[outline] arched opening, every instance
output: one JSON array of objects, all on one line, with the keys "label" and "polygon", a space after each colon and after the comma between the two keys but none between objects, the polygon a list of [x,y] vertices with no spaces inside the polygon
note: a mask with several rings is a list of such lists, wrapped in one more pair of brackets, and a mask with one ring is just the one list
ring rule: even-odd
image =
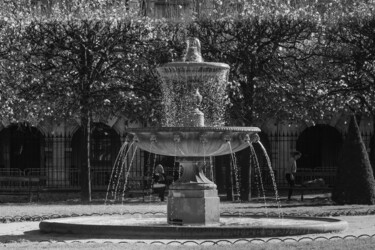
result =
[{"label": "arched opening", "polygon": [[342,145],[342,137],[340,133],[334,128],[328,125],[315,125],[317,126],[310,127],[304,130],[298,138],[297,141],[296,149],[302,153],[302,157],[297,161],[299,168],[307,168],[314,169],[318,168],[327,169],[335,169],[337,162],[337,158]]},{"label": "arched opening", "polygon": [[18,171],[27,174],[33,171],[40,171],[40,169],[44,168],[43,152],[44,142],[44,138],[40,131],[34,127],[29,126],[26,124],[16,124],[4,129],[0,133],[0,167],[3,171],[14,172]]},{"label": "arched opening", "polygon": [[[109,182],[111,172],[120,148],[121,144],[120,136],[116,132],[115,130],[104,124],[100,123],[94,123],[92,127],[91,142],[90,141],[91,151],[91,157],[90,161],[91,165],[91,181],[93,188],[105,188]],[[76,185],[79,186],[80,176],[80,170],[82,165],[86,165],[85,153],[86,142],[82,128],[79,128],[74,134],[72,138],[72,161],[70,175],[72,185]]]},{"label": "arched opening", "polygon": [[323,178],[328,185],[334,185],[334,178],[337,166],[337,159],[342,146],[342,137],[339,131],[328,125],[315,125],[317,126],[310,127],[304,130],[297,139],[296,149],[302,153],[302,157],[297,162],[298,169],[297,172],[306,171],[314,171],[314,178]]}]

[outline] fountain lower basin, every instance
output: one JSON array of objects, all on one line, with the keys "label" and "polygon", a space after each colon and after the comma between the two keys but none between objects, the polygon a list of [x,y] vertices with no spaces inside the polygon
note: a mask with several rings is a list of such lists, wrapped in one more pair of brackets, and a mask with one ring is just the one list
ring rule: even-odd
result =
[{"label": "fountain lower basin", "polygon": [[47,233],[58,233],[97,236],[109,238],[144,239],[208,239],[231,238],[268,237],[322,233],[341,231],[345,230],[348,226],[347,222],[335,218],[299,217],[286,216],[281,218],[281,217],[249,215],[238,216],[228,215],[221,215],[219,223],[200,225],[198,224],[185,226],[168,224],[164,215],[125,214],[121,215],[86,216],[47,220],[41,222],[39,226],[41,231]]},{"label": "fountain lower basin", "polygon": [[254,140],[257,133],[261,131],[259,128],[255,127],[152,127],[148,128],[132,128],[127,131],[134,137],[132,139],[138,147],[149,152],[162,155],[181,157],[195,157],[216,156],[230,154],[244,149],[249,146],[248,142]]}]

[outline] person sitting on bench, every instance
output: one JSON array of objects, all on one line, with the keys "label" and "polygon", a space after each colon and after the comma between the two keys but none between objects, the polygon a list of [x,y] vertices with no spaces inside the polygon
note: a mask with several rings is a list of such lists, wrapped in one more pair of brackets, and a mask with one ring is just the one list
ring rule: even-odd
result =
[{"label": "person sitting on bench", "polygon": [[164,201],[165,198],[164,198],[166,186],[166,177],[165,175],[163,166],[160,164],[158,164],[155,169],[154,176],[153,175],[154,181],[154,183],[153,188],[155,192],[159,194],[159,197],[161,201]]}]

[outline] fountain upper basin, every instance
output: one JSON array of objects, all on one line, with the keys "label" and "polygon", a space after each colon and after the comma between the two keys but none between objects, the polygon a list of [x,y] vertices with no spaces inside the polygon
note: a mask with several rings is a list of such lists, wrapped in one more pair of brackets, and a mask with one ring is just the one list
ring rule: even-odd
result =
[{"label": "fountain upper basin", "polygon": [[165,79],[179,79],[180,81],[184,81],[196,79],[202,80],[206,81],[221,74],[226,75],[229,69],[229,65],[224,63],[206,62],[171,62],[157,68],[157,70],[161,76]]},{"label": "fountain upper basin", "polygon": [[161,155],[184,157],[194,157],[217,156],[233,153],[241,150],[249,146],[248,142],[253,142],[259,140],[257,133],[261,131],[259,128],[255,127],[151,127],[149,128],[132,128],[127,131],[134,137],[132,139],[138,147],[149,152]]}]

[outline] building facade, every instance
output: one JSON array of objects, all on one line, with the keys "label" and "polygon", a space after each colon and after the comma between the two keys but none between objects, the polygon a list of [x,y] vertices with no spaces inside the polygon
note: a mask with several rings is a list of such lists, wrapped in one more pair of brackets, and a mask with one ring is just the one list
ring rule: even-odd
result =
[{"label": "building facade", "polygon": [[[48,189],[80,189],[80,169],[85,160],[82,156],[82,148],[84,141],[82,130],[78,122],[57,125],[44,123],[33,126],[26,124],[9,124],[4,121],[0,127],[0,175],[5,176],[42,176],[45,181],[42,185]],[[261,141],[267,150],[271,161],[277,187],[286,187],[285,172],[291,152],[297,150],[302,152],[302,156],[297,162],[299,173],[305,173],[307,177],[314,173],[315,178],[323,178],[328,187],[333,185],[337,166],[337,158],[346,134],[347,124],[349,120],[349,116],[341,116],[331,120],[314,125],[300,124],[276,124],[271,121],[259,126],[261,130]],[[138,125],[130,124],[122,117],[117,117],[105,122],[96,122],[93,129],[91,145],[92,183],[93,190],[106,190],[110,179],[113,167],[121,146],[126,140],[126,127]],[[169,179],[175,178],[174,174],[176,165],[173,157],[152,156],[141,150],[133,148],[129,154],[132,158],[130,176],[143,176],[149,175],[156,163],[163,163]],[[207,173],[208,177],[213,179],[217,184],[220,193],[225,194],[235,185],[234,178],[230,179],[231,163],[228,157],[218,157],[206,160],[213,163],[213,174]],[[254,186],[256,171],[255,166],[250,164],[248,151],[244,151],[236,157],[242,185],[241,189],[246,190],[250,182]],[[268,164],[261,151],[256,150],[261,172],[263,185],[267,188],[272,188],[273,184]],[[364,142],[370,152],[370,142],[374,137],[372,119],[366,118],[361,121],[360,128]],[[248,172],[252,167],[250,181]],[[151,163],[150,159],[157,159]],[[296,182],[303,182],[302,178]]]}]

